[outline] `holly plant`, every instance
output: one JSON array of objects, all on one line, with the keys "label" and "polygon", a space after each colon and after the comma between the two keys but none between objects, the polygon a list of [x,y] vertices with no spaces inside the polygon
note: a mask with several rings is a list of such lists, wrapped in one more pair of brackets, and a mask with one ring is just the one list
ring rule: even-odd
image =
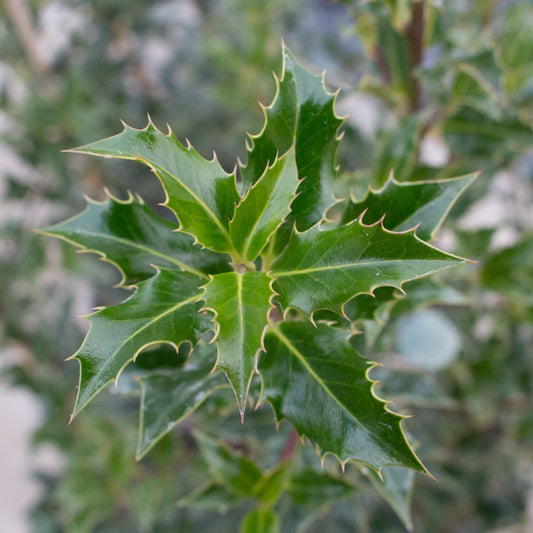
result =
[{"label": "holly plant", "polygon": [[[374,365],[357,352],[351,341],[359,317],[376,309],[374,293],[379,287],[380,304],[393,299],[404,283],[468,261],[427,244],[453,203],[475,175],[446,180],[398,182],[391,175],[379,191],[370,190],[365,198],[336,198],[333,191],[338,172],[335,162],[342,121],[334,112],[335,95],[326,91],[322,77],[309,74],[283,47],[283,71],[271,106],[264,108],[265,124],[260,134],[249,137],[246,165],[239,161],[233,173],[226,173],[216,158],[205,160],[189,143],[182,145],[171,130],[164,135],[150,120],[144,130],[125,126],[121,134],[74,149],[70,152],[139,161],[149,167],[161,182],[173,222],[156,214],[136,195],[121,201],[109,194],[105,202],[90,201],[85,211],[71,219],[43,230],[113,263],[122,273],[121,285],[134,291],[123,303],[98,310],[89,316],[90,332],[73,358],[80,363],[80,379],[74,417],[111,381],[117,381],[122,372],[145,348],[166,343],[181,351],[188,346],[191,351],[184,366],[141,376],[142,393],[138,457],[142,457],[161,437],[200,406],[218,388],[231,386],[242,421],[254,394],[249,394],[252,383],[260,383],[259,402],[270,402],[277,421],[287,420],[301,437],[311,442],[322,457],[332,453],[342,465],[351,460],[367,465],[379,475],[385,465],[398,465],[426,472],[404,435],[401,416],[391,411],[375,392],[371,372]],[[201,448],[214,447],[210,436],[198,436]]]}]

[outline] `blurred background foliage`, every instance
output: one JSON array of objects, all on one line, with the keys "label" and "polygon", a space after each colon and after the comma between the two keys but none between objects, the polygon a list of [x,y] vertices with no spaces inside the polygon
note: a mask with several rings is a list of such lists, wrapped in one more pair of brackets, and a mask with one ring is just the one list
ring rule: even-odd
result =
[{"label": "blurred background foliage", "polygon": [[[342,170],[337,185],[340,196],[364,197],[368,185],[379,189],[392,170],[399,181],[440,179],[482,170],[481,175],[454,207],[436,239],[442,248],[475,259],[478,263],[444,274],[437,282],[411,283],[393,304],[377,305],[375,315],[359,317],[360,332],[352,341],[370,359],[386,363],[372,375],[381,380],[380,394],[393,400],[393,408],[416,415],[406,424],[424,462],[439,481],[419,476],[400,487],[391,468],[388,487],[352,465],[343,478],[335,461],[326,460],[324,471],[313,451],[296,443],[292,455],[295,486],[278,502],[284,532],[402,532],[410,524],[409,501],[413,490],[412,521],[415,531],[454,532],[525,532],[533,529],[533,130],[533,6],[529,0],[376,0],[372,1],[272,0],[4,0],[0,5],[0,341],[5,381],[33,391],[42,407],[42,424],[34,436],[34,447],[50,443],[65,456],[61,473],[36,472],[45,490],[29,519],[36,533],[235,531],[251,504],[245,497],[218,489],[192,435],[192,425],[220,436],[263,468],[271,467],[286,451],[289,428],[282,424],[277,432],[267,407],[251,413],[244,427],[225,392],[209,400],[203,409],[161,441],[141,462],[134,462],[139,390],[131,375],[169,360],[156,354],[144,354],[116,388],[102,394],[70,427],[66,424],[74,399],[78,365],[63,360],[78,347],[87,326],[78,316],[120,300],[124,289],[104,289],[120,278],[109,265],[31,232],[75,213],[84,206],[83,195],[102,200],[105,186],[122,199],[130,188],[155,208],[163,198],[156,182],[138,165],[63,154],[59,151],[120,132],[119,118],[136,127],[144,127],[147,112],[161,129],[169,122],[180,140],[187,138],[205,157],[215,151],[226,170],[234,168],[236,156],[245,157],[245,131],[259,132],[264,118],[256,100],[268,105],[276,88],[271,72],[281,73],[280,38],[312,72],[326,70],[329,90],[341,87],[336,112],[348,115],[338,160]],[[320,496],[312,492],[316,476],[324,476]]]}]

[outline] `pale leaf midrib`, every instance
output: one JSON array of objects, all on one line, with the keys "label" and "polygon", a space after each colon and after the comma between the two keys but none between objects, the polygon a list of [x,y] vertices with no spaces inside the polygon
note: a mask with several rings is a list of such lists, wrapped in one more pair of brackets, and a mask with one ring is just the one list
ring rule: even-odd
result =
[{"label": "pale leaf midrib", "polygon": [[286,346],[293,355],[295,356],[305,369],[334,401],[337,405],[360,425],[368,433],[375,439],[383,444],[388,449],[389,447],[380,436],[376,435],[373,431],[368,429],[352,412],[348,410],[346,406],[342,404],[330,390],[326,384],[316,373],[313,369],[307,362],[305,358],[284,334],[276,327],[271,330]]},{"label": "pale leaf midrib", "polygon": [[346,263],[339,265],[328,265],[316,267],[312,267],[304,269],[284,271],[273,271],[272,276],[276,278],[297,275],[309,274],[316,272],[345,269],[349,269],[361,267],[374,266],[391,263],[422,262],[434,261],[442,263],[450,263],[452,260],[442,259],[396,259],[392,260],[366,261],[362,261],[355,263]]}]

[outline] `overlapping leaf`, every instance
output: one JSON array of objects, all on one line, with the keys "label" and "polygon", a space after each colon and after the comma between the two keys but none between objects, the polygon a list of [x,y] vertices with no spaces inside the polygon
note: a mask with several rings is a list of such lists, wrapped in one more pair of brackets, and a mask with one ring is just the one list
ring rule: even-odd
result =
[{"label": "overlapping leaf", "polygon": [[248,272],[242,273],[233,272],[215,275],[206,287],[202,298],[206,303],[206,308],[215,313],[215,338],[218,348],[217,366],[225,371],[234,390],[240,411],[243,417],[250,383],[256,365],[258,352],[263,347],[263,334],[268,322],[268,314],[272,306],[271,301],[274,293],[271,287],[272,278],[262,272]]},{"label": "overlapping leaf", "polygon": [[210,372],[214,365],[216,355],[212,345],[203,345],[199,344],[195,349],[185,367],[162,370],[143,375],[138,378],[141,385],[141,399],[139,433],[139,439],[137,449],[137,459],[141,458],[168,432],[177,424],[194,411],[212,394],[219,388],[224,386],[227,382],[222,372]]},{"label": "overlapping leaf", "polygon": [[366,224],[372,224],[384,217],[383,225],[389,230],[398,231],[404,231],[418,226],[415,234],[423,240],[430,240],[453,205],[458,197],[470,184],[477,177],[477,173],[451,179],[401,183],[391,177],[379,191],[370,190],[365,198],[359,201],[351,200],[343,215],[343,222],[347,223],[355,219],[364,213],[364,220]]},{"label": "overlapping leaf", "polygon": [[322,77],[312,75],[300,66],[285,46],[283,52],[283,71],[281,80],[277,81],[277,91],[275,99],[269,107],[265,109],[265,124],[261,134],[252,137],[251,147],[249,148],[247,165],[241,168],[243,186],[247,187],[257,181],[263,173],[268,163],[272,164],[276,157],[285,153],[294,145],[299,179],[305,178],[298,188],[299,195],[292,205],[292,216],[300,230],[307,229],[322,218],[327,207],[335,201],[333,195],[333,183],[335,176],[334,160],[338,143],[337,132],[342,120],[334,114],[334,96],[325,90]]},{"label": "overlapping leaf", "polygon": [[200,332],[209,328],[208,316],[198,312],[200,305],[196,302],[201,292],[200,286],[206,280],[190,273],[168,270],[160,270],[155,276],[138,284],[138,289],[129,299],[118,305],[102,309],[89,316],[91,328],[83,344],[73,357],[80,361],[80,383],[73,416],[77,414],[97,393],[111,381],[117,379],[125,366],[145,347],[156,342],[165,342],[173,345],[177,348],[182,342],[196,343]]},{"label": "overlapping leaf", "polygon": [[391,466],[384,469],[381,473],[381,479],[374,471],[368,470],[367,474],[372,483],[381,496],[386,500],[405,526],[408,531],[412,531],[413,527],[411,515],[411,502],[415,476],[413,471],[405,468]]},{"label": "overlapping leaf", "polygon": [[372,382],[368,379],[369,362],[359,355],[347,340],[346,333],[319,323],[316,328],[308,322],[284,322],[278,327],[269,331],[265,338],[266,354],[261,358],[260,367],[263,384],[262,397],[272,404],[278,420],[287,419],[302,436],[306,435],[322,454],[333,453],[343,463],[349,460],[356,460],[367,464],[378,471],[388,464],[402,465],[420,471],[426,471],[406,441],[400,425],[401,417],[387,410],[385,403],[376,397],[372,389]]},{"label": "overlapping leaf", "polygon": [[379,224],[367,226],[356,220],[349,224],[330,230],[322,230],[317,225],[302,234],[294,233],[284,251],[273,265],[272,275],[276,280],[274,288],[279,294],[278,299],[284,308],[293,307],[310,316],[317,309],[325,308],[340,312],[345,303],[359,293],[370,292],[381,286],[400,287],[405,282],[467,261],[445,253],[425,243],[416,237],[413,232],[395,233],[387,231]]},{"label": "overlapping leaf", "polygon": [[234,217],[229,224],[230,234],[237,251],[244,260],[252,261],[256,258],[267,243],[274,232],[281,224],[290,211],[290,205],[294,198],[298,184],[298,176],[295,161],[294,150],[290,149],[283,157],[278,159],[269,167],[265,171],[262,177],[252,185],[249,191],[236,208]]},{"label": "overlapping leaf", "polygon": [[216,159],[209,161],[201,157],[190,145],[186,148],[182,146],[171,131],[165,136],[150,122],[142,131],[125,126],[123,132],[115,136],[71,150],[77,153],[84,153],[106,157],[137,160],[149,166],[159,178],[167,195],[166,205],[175,213],[180,223],[180,229],[196,238],[201,244],[215,251],[232,253],[233,249],[228,230],[228,221],[232,217],[235,205],[239,200],[234,175],[226,174]]},{"label": "overlapping leaf", "polygon": [[175,232],[176,225],[157,215],[140,200],[130,196],[125,202],[109,196],[105,202],[89,201],[87,208],[77,216],[43,230],[42,233],[61,238],[87,251],[102,254],[105,259],[117,266],[123,276],[123,283],[132,284],[153,276],[156,272],[153,265],[165,268],[180,269],[207,278],[203,271],[212,272],[227,270],[228,266],[223,255],[214,253],[195,245],[192,237],[183,233]]}]

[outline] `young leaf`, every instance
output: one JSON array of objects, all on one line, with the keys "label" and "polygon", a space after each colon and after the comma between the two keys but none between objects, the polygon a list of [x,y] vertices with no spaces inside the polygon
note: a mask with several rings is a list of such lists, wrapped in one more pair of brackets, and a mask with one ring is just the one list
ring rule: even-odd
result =
[{"label": "young leaf", "polygon": [[286,488],[291,476],[292,470],[292,465],[290,461],[284,461],[271,471],[265,474],[256,489],[256,498],[260,500],[262,503],[271,507],[276,503]]},{"label": "young leaf", "polygon": [[284,308],[292,307],[309,316],[317,309],[325,308],[340,312],[345,303],[359,293],[371,293],[376,287],[389,286],[400,288],[403,283],[455,265],[464,264],[466,260],[445,253],[423,242],[413,232],[396,233],[385,230],[379,223],[367,227],[358,220],[331,230],[321,230],[317,225],[303,233],[294,233],[284,251],[273,265],[272,277],[276,279],[274,288],[279,294],[278,299]]},{"label": "young leaf", "polygon": [[346,497],[354,492],[355,488],[344,480],[333,476],[325,471],[318,472],[309,469],[292,476],[288,490],[293,501],[297,504],[316,509],[338,501]]},{"label": "young leaf", "polygon": [[262,473],[255,464],[219,442],[219,441],[200,432],[195,432],[195,437],[200,449],[202,455],[206,461],[213,475],[227,488],[236,494],[243,496],[250,497],[254,495],[255,490],[262,478]]},{"label": "young leaf", "polygon": [[407,231],[418,225],[415,233],[423,240],[430,240],[455,202],[458,197],[472,182],[477,177],[478,173],[468,175],[452,179],[401,183],[391,176],[382,189],[377,191],[369,190],[367,195],[363,200],[359,201],[352,199],[348,205],[343,215],[343,222],[347,223],[355,219],[364,213],[364,220],[366,224],[372,224],[384,217],[383,224],[390,231]]},{"label": "young leaf", "polygon": [[123,275],[122,284],[133,284],[153,276],[156,272],[153,265],[164,268],[179,269],[207,278],[203,271],[217,272],[228,268],[224,263],[224,256],[203,249],[194,243],[193,239],[188,235],[174,231],[175,225],[151,211],[142,200],[131,195],[125,202],[109,196],[105,202],[98,202],[90,200],[86,209],[78,215],[63,222],[42,230],[41,233],[60,238],[87,251],[101,254],[105,260],[115,265]]},{"label": "young leaf", "polygon": [[336,174],[334,161],[338,142],[337,131],[343,121],[334,112],[335,95],[328,93],[325,89],[322,76],[316,76],[309,73],[297,62],[288,49],[283,46],[283,71],[280,81],[276,77],[277,89],[276,95],[270,107],[264,109],[265,117],[265,125],[260,134],[251,137],[251,146],[248,151],[247,165],[241,168],[243,186],[247,188],[261,177],[269,163],[271,164],[294,145],[299,179],[305,178],[298,187],[299,194],[292,204],[291,219],[295,220],[298,230],[307,229],[322,218],[327,207],[334,203],[333,184]]},{"label": "young leaf", "polygon": [[115,306],[102,309],[90,315],[91,328],[82,346],[72,357],[80,361],[80,378],[78,394],[73,414],[75,416],[103,388],[112,380],[117,380],[124,367],[136,357],[146,346],[159,342],[164,342],[172,345],[177,349],[182,342],[196,343],[199,333],[209,328],[209,320],[207,316],[198,312],[200,304],[196,303],[201,292],[200,286],[204,279],[186,272],[160,270],[155,276],[138,284],[136,292],[124,302]]},{"label": "young leaf", "polygon": [[195,349],[185,367],[154,372],[138,377],[141,387],[141,403],[140,412],[139,435],[137,450],[137,459],[141,458],[167,433],[177,424],[194,411],[214,392],[226,384],[226,380],[222,372],[210,372],[214,365],[215,355],[212,345],[204,346],[198,345]]},{"label": "young leaf", "polygon": [[251,511],[245,518],[241,526],[240,533],[279,533],[280,531],[279,520],[278,515],[269,509],[260,508]]},{"label": "young leaf", "polygon": [[290,149],[283,157],[278,159],[269,167],[265,171],[263,175],[250,189],[235,210],[235,214],[229,225],[230,234],[237,251],[244,260],[252,261],[256,258],[267,243],[274,232],[281,224],[290,211],[290,205],[294,198],[298,184],[298,176],[294,156],[294,150]]},{"label": "young leaf", "polygon": [[250,272],[242,273],[233,272],[215,275],[206,286],[202,298],[206,303],[206,308],[215,313],[215,339],[218,349],[217,367],[224,370],[234,390],[242,418],[244,413],[250,382],[257,363],[257,355],[263,344],[264,330],[268,323],[268,314],[272,306],[271,300],[274,295],[271,285],[272,279],[264,272]]},{"label": "young leaf", "polygon": [[99,156],[135,160],[142,162],[151,168],[161,181],[167,197],[165,204],[175,213],[180,223],[180,229],[189,234],[206,247],[218,252],[233,253],[233,248],[228,229],[228,221],[232,217],[235,205],[239,200],[234,175],[226,174],[216,159],[208,161],[201,157],[190,145],[185,149],[171,131],[165,136],[150,121],[144,129],[138,130],[125,125],[123,132],[115,136],[71,150],[76,153],[85,153]]},{"label": "young leaf", "polygon": [[302,436],[307,436],[323,457],[327,453],[333,454],[343,463],[349,460],[360,461],[379,471],[386,465],[401,465],[424,472],[424,468],[408,444],[400,426],[402,417],[387,410],[385,402],[376,397],[373,391],[373,382],[367,377],[372,365],[357,353],[348,341],[346,333],[319,323],[316,328],[309,322],[283,322],[269,331],[265,338],[266,355],[261,358],[259,366],[263,383],[262,398],[269,401],[273,407],[278,421],[287,419]]}]

